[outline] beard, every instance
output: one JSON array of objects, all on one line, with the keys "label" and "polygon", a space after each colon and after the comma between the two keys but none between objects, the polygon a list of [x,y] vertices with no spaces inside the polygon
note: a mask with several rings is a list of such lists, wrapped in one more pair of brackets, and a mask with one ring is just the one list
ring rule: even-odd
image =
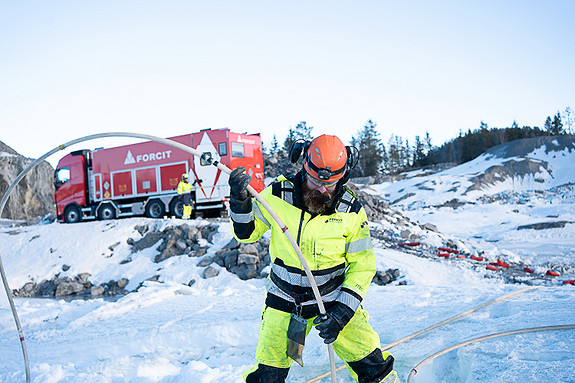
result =
[{"label": "beard", "polygon": [[335,190],[331,192],[327,191],[323,193],[316,189],[312,189],[308,187],[307,182],[303,181],[302,188],[303,201],[305,206],[310,213],[319,214],[325,212],[331,206],[333,197],[335,193]]}]

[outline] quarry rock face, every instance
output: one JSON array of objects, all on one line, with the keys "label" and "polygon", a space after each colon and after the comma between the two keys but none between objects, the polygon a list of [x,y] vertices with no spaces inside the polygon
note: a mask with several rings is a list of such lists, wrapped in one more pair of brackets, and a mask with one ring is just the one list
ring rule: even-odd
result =
[{"label": "quarry rock face", "polygon": [[[43,216],[51,213],[55,214],[53,176],[54,170],[50,164],[44,161],[24,177],[14,189],[11,194],[2,213],[1,218],[20,220],[28,220],[39,216]],[[14,150],[0,141],[0,199],[4,194],[12,183],[22,171],[34,161],[19,154]]]}]

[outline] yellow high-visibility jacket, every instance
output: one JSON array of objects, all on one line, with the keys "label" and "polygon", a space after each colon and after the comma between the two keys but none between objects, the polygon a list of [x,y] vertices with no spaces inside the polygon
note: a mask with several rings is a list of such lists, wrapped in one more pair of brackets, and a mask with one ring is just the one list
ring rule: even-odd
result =
[{"label": "yellow high-visibility jacket", "polygon": [[[331,211],[320,215],[312,215],[306,211],[301,200],[301,185],[304,177],[301,172],[288,178],[280,175],[275,182],[260,193],[282,220],[296,240],[313,274],[324,301],[328,307],[330,302],[341,302],[355,311],[359,306],[376,271],[373,248],[365,211],[356,197],[351,191],[344,187]],[[295,251],[279,226],[268,212],[254,199],[251,212],[242,214],[230,213],[234,234],[240,242],[253,242],[260,238],[267,230],[271,230],[271,239],[269,251],[272,264],[268,279],[266,304],[271,307],[292,313],[297,306],[301,306],[303,317],[317,316],[317,303],[312,293],[311,286]]]},{"label": "yellow high-visibility jacket", "polygon": [[183,180],[181,181],[180,181],[178,185],[177,192],[179,194],[192,193],[190,192],[194,190],[193,184],[192,186],[190,183]]}]

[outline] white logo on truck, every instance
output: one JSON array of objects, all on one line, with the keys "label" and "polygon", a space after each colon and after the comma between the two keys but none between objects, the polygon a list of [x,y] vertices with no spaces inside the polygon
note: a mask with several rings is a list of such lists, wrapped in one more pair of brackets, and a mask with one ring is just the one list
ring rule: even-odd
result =
[{"label": "white logo on truck", "polygon": [[124,162],[124,165],[131,164],[135,163],[135,160],[131,152],[132,151],[128,151],[126,158]]},{"label": "white logo on truck", "polygon": [[128,151],[124,164],[124,165],[142,162],[147,162],[151,161],[169,159],[171,156],[171,150],[166,151],[161,151],[142,154],[136,156],[136,158],[132,155],[131,151]]},{"label": "white logo on truck", "polygon": [[250,144],[252,145],[256,143],[256,141],[254,140],[244,138],[240,136],[239,136],[237,140],[237,142],[242,143]]}]

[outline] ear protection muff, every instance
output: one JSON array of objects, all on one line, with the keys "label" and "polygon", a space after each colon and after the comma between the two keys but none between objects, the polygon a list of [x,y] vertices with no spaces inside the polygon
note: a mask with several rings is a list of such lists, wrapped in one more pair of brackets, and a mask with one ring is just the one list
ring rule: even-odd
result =
[{"label": "ear protection muff", "polygon": [[343,176],[338,185],[342,185],[348,182],[351,176],[351,172],[357,164],[359,160],[359,150],[354,146],[346,146],[347,156],[346,167],[346,171]]},{"label": "ear protection muff", "polygon": [[302,139],[297,139],[299,140],[294,141],[291,146],[289,150],[288,157],[291,160],[289,161],[295,164],[298,161],[302,154],[302,151],[305,154],[310,146],[311,145],[311,141],[307,141]]}]

